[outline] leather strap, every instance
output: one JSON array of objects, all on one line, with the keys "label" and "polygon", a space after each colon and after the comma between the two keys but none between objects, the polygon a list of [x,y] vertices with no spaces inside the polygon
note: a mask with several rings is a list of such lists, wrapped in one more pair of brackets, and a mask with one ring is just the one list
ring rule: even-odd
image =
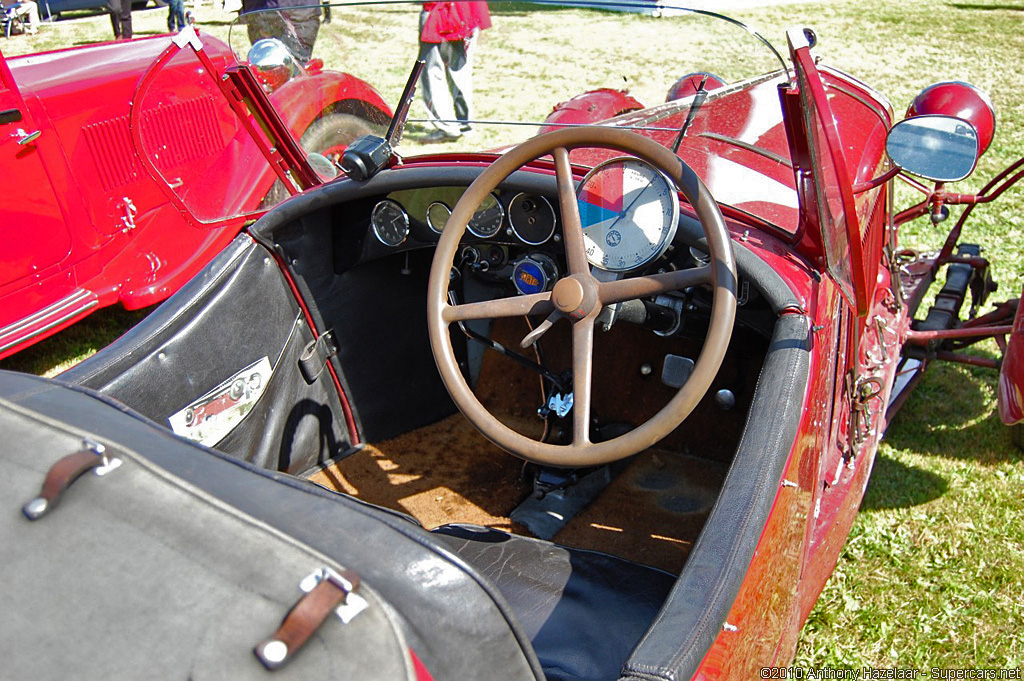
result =
[{"label": "leather strap", "polygon": [[333,330],[328,330],[316,340],[309,343],[305,346],[298,361],[299,367],[305,381],[309,384],[314,383],[325,367],[330,357],[336,355],[339,349],[334,337]]},{"label": "leather strap", "polygon": [[63,457],[51,467],[44,481],[39,495],[24,505],[21,510],[27,519],[35,521],[44,516],[57,506],[65,490],[84,473],[105,463],[105,458],[95,450],[85,449]]},{"label": "leather strap", "polygon": [[356,590],[359,584],[359,577],[352,572],[344,571],[339,574],[329,570],[327,576],[297,602],[290,610],[273,636],[254,647],[254,653],[267,669],[272,671],[282,666],[296,653],[324,622],[346,599],[349,593]]}]

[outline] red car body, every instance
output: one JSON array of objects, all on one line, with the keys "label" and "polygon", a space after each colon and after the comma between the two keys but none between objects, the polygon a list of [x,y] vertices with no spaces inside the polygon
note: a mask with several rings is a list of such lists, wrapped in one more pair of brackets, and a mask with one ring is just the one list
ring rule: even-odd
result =
[{"label": "red car body", "polygon": [[[881,175],[888,166],[884,142],[895,117],[887,100],[862,82],[833,69],[813,65],[807,45],[793,49],[793,59],[805,68],[801,73],[815,85],[805,104],[834,114],[829,146],[818,152],[837,158],[835,187],[847,212],[833,223],[823,225],[817,214],[800,208],[815,204],[814,191],[809,184],[798,190],[793,172],[810,172],[812,152],[801,131],[793,148],[780,110],[758,105],[779,98],[778,82],[766,81],[708,100],[701,109],[703,126],[715,129],[710,134],[698,123],[683,140],[677,154],[703,178],[713,196],[721,197],[732,239],[751,249],[785,281],[798,303],[784,314],[810,316],[815,346],[798,434],[790,451],[772,508],[749,567],[724,623],[693,679],[754,679],[774,661],[791,660],[800,630],[836,564],[865,491],[886,415],[901,345],[896,340],[909,331],[913,311],[893,304],[894,286],[919,287],[920,277],[896,282],[882,255],[892,228],[888,212],[890,184],[879,184],[854,196],[853,187]],[[604,120],[623,99],[620,93],[601,89],[560,104],[546,122],[579,124]],[[736,176],[714,172],[712,166],[724,160],[778,185],[778,204],[751,204],[733,198],[738,189]],[[666,147],[671,145],[675,132],[685,119],[685,109],[666,115],[661,108],[622,114],[613,123],[621,127],[650,126],[658,131],[643,133]],[[574,150],[571,159],[586,169],[620,154],[611,150]],[[842,260],[828,261],[826,239],[858,245]],[[857,376],[857,386],[879,386],[863,399],[851,395],[846,376]],[[796,112],[801,92],[795,89],[781,95],[791,112]],[[856,154],[843,153],[839,139],[857,139]],[[756,147],[743,141],[744,130],[757,129]],[[829,270],[832,276],[820,276],[813,267]],[[750,212],[767,219],[752,222]],[[800,556],[795,560],[780,560],[779,556]],[[791,191],[791,205],[783,196]]]},{"label": "red car body", "polygon": [[[889,102],[866,84],[814,60],[812,31],[792,29],[782,69],[703,92],[699,81],[688,97],[645,108],[619,90],[599,89],[564,101],[545,123],[566,127],[496,151],[442,153],[400,158],[383,138],[364,138],[357,144],[366,173],[318,185],[263,216],[185,289],[112,346],[64,374],[64,380],[123,403],[147,416],[148,437],[215,393],[214,408],[228,407],[233,380],[257,359],[274,364],[267,394],[214,447],[237,471],[219,479],[201,474],[206,456],[170,454],[162,459],[211,491],[243,489],[231,501],[273,526],[317,524],[316,539],[336,549],[338,566],[359,563],[364,582],[387,593],[414,643],[404,678],[748,680],[786,673],[801,628],[836,563],[860,505],[885,427],[929,362],[947,360],[996,368],[997,363],[958,352],[976,339],[1011,336],[1003,383],[1020,395],[1023,316],[1017,299],[977,317],[993,286],[978,248],[959,241],[962,218],[937,256],[897,249],[900,225],[950,204],[983,204],[1023,177],[1024,158],[975,196],[948,192],[934,174],[921,203],[896,213],[892,180],[903,171],[890,144],[899,131],[929,132],[927,120],[896,123]],[[606,506],[591,527],[615,548],[547,538],[517,512],[576,487],[588,475],[629,476],[604,464],[634,465],[657,445],[653,474],[620,497],[595,490],[585,504]],[[193,226],[231,221],[247,202],[211,204],[200,166],[189,184],[172,181],[190,163],[167,156],[141,122],[133,136],[146,171]],[[610,250],[627,238],[610,229],[662,229],[671,247],[619,272],[590,260],[603,221]],[[657,174],[642,175],[628,200],[626,169],[585,195],[579,187],[603,167],[626,168],[635,155],[666,177],[670,208],[638,216]],[[23,409],[81,423],[84,406],[50,407],[19,377],[0,374],[0,387],[22,396]],[[301,476],[335,492],[315,515],[301,502],[263,502],[266,487],[309,491]],[[540,438],[525,437],[494,417],[483,400],[513,402],[509,417],[545,419]],[[452,607],[469,590],[444,591],[465,576],[497,594],[498,609]],[[696,369],[678,382],[668,375],[669,358],[683,359],[721,353],[705,384]],[[713,491],[696,535],[673,535],[697,493],[705,485]],[[955,157],[970,122],[939,110],[938,122],[955,126],[932,160]],[[161,89],[160,64],[145,73],[132,120]],[[370,541],[349,521],[358,514],[387,517],[387,529]],[[389,550],[408,538],[436,554],[428,561],[409,560]],[[655,567],[651,545],[685,547],[673,568]],[[701,470],[673,479],[666,461],[680,453]],[[642,299],[643,315],[622,322],[608,308]],[[585,224],[581,204],[604,204],[617,214]],[[467,348],[476,339],[506,363],[496,370]],[[527,336],[503,337],[502,318],[526,318]],[[476,503],[490,525],[465,529],[462,513]],[[508,510],[497,499],[525,479],[531,484]],[[935,303],[924,311],[925,292],[944,273],[947,280]],[[446,419],[459,411],[480,432],[467,435]],[[508,347],[528,348],[545,333],[545,351],[513,357]],[[655,437],[648,427],[667,414],[679,418]],[[505,639],[500,666],[496,668],[487,646]],[[731,310],[724,335],[717,332],[722,299]],[[429,205],[448,210],[445,224],[432,225]],[[342,467],[363,455],[375,459],[361,469]],[[673,504],[671,523],[648,520]],[[648,358],[665,359],[661,384]],[[685,408],[677,407],[693,384],[699,392]],[[526,461],[505,466],[500,448]],[[471,222],[489,211],[492,230]],[[478,624],[494,636],[462,633]],[[593,340],[604,314],[606,338]],[[554,506],[543,513],[571,522]]]},{"label": "red car body", "polygon": [[[5,59],[0,55],[0,169],[7,181],[3,232],[4,248],[0,257],[0,357],[7,356],[66,327],[99,308],[117,303],[135,310],[162,301],[196,273],[238,233],[245,219],[237,218],[211,226],[186,220],[141,166],[129,131],[130,104],[142,73],[171,42],[164,36],[119,43],[109,43]],[[224,206],[238,205],[247,212],[254,211],[276,178],[264,169],[245,171],[242,160],[255,149],[243,144],[224,157],[206,157],[194,136],[212,116],[199,100],[162,113],[167,148],[191,149],[184,157],[192,164],[209,165],[216,159],[220,171],[211,174],[207,186]],[[313,71],[287,81],[270,96],[288,116],[284,123],[297,138],[325,112],[349,112],[376,124],[388,121],[390,110],[373,88],[355,77],[334,71]],[[221,71],[240,66],[226,44],[204,35],[205,51]],[[170,69],[175,79],[187,77],[180,67]]]}]

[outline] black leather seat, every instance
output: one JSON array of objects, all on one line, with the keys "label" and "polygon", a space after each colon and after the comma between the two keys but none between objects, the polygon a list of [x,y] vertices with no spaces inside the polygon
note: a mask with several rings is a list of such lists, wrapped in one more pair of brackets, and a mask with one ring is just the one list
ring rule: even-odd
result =
[{"label": "black leather seat", "polygon": [[672,574],[599,552],[562,547],[546,541],[513,535],[497,530],[468,525],[446,525],[433,530],[435,537],[494,583],[508,602],[530,640],[549,681],[601,681],[618,679],[623,665],[659,611],[676,579]]}]

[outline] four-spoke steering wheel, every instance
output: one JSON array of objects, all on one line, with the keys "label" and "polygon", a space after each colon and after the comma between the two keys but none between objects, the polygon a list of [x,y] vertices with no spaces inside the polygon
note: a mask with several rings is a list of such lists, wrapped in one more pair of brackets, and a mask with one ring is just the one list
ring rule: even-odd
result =
[{"label": "four-spoke steering wheel", "polygon": [[[650,139],[625,130],[606,127],[570,128],[532,138],[502,155],[474,181],[459,200],[445,226],[434,255],[428,286],[428,329],[432,351],[444,383],[459,409],[489,440],[518,457],[544,465],[568,467],[599,465],[634,455],[664,438],[689,415],[711,384],[723,360],[732,331],[736,308],[736,269],[733,251],[720,209],[698,176],[674,153]],[[693,208],[705,234],[710,257],[709,264],[694,268],[603,282],[591,275],[569,157],[572,148],[608,148],[638,157],[665,173],[678,187]],[[647,422],[620,436],[598,443],[590,441],[592,362],[596,318],[604,306],[701,284],[713,286],[712,313],[708,333],[691,375],[673,398]],[[450,339],[449,324],[463,321],[540,314],[564,317],[572,324],[573,432],[571,444],[559,445],[538,441],[517,433],[502,423],[480,403],[460,371]],[[476,209],[497,186],[519,168],[545,155],[554,156],[563,235],[568,272],[547,292],[458,305],[448,304],[450,274],[462,237]]]}]

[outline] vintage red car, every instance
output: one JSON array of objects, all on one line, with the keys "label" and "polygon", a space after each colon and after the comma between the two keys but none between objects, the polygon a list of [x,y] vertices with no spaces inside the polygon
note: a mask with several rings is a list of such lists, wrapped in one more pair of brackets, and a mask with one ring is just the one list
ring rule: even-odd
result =
[{"label": "vintage red car", "polygon": [[[814,31],[794,27],[783,50],[736,22],[703,11],[670,10],[623,35],[618,5],[589,1],[574,8],[492,4],[493,33],[477,60],[475,108],[454,109],[460,139],[429,148],[433,123],[410,106],[438,61],[416,42],[422,4],[374,3],[336,8],[337,55],[362,55],[396,113],[386,133],[353,140],[339,161],[346,174],[287,199],[231,241],[202,272],[118,341],[54,380],[0,372],[5,545],[13,549],[0,599],[0,637],[16,652],[4,662],[12,677],[267,677],[408,679],[601,680],[754,679],[791,661],[799,632],[847,540],[887,421],[928,364],[938,360],[984,363],[959,351],[975,339],[1012,336],[1017,299],[976,315],[993,289],[987,262],[954,223],[945,249],[925,257],[900,241],[900,226],[923,215],[942,225],[945,205],[987,203],[1023,176],[1024,158],[978,194],[953,193],[948,184],[970,175],[994,132],[993,107],[976,88],[956,82],[924,90],[904,121],[872,87],[816,60]],[[164,157],[141,112],[159,110],[163,98],[213,92],[223,77],[200,41],[183,40],[163,53],[141,79],[132,107],[133,136],[143,167],[195,225],[249,217],[245,203],[229,204],[209,190],[211,169]],[[531,42],[537,10],[554,12],[572,31]],[[899,176],[923,192],[920,203],[896,211],[893,182]],[[233,413],[213,435],[191,432],[196,413]],[[550,71],[516,73],[517,54],[542,49]],[[255,89],[256,132],[282,126]],[[242,131],[247,120],[226,97],[217,113]],[[285,157],[292,177],[312,176],[302,153]],[[278,164],[276,150],[262,143],[260,166]],[[1020,393],[1019,369],[1007,372],[1007,391]],[[183,81],[167,68],[191,66],[196,77]],[[945,281],[933,302],[921,303],[934,280]],[[579,51],[580,36],[602,37]]]},{"label": "vintage red car", "polygon": [[[164,300],[222,250],[243,226],[240,218],[209,228],[186,221],[141,166],[134,152],[129,125],[130,103],[142,72],[171,42],[169,35],[120,43],[101,44],[5,59],[0,53],[0,170],[7,179],[2,249],[0,253],[0,358],[9,355],[71,324],[100,307],[118,303],[132,310]],[[338,153],[346,140],[376,130],[390,118],[390,109],[370,85],[346,73],[325,69],[319,60],[306,64],[291,59],[280,41],[268,39],[250,54],[256,76],[275,85],[270,99],[282,108],[287,129],[311,152]],[[161,108],[140,113],[153,121],[154,141],[189,164],[218,166],[205,187],[225,205],[240,204],[249,210],[270,205],[264,198],[277,177],[263,165],[254,174],[248,157],[261,152],[246,138],[224,155],[218,136],[225,133],[204,94],[190,100],[169,95]],[[241,64],[223,42],[204,35],[205,50],[219,72],[239,72]],[[174,68],[174,78],[188,77]]]}]

